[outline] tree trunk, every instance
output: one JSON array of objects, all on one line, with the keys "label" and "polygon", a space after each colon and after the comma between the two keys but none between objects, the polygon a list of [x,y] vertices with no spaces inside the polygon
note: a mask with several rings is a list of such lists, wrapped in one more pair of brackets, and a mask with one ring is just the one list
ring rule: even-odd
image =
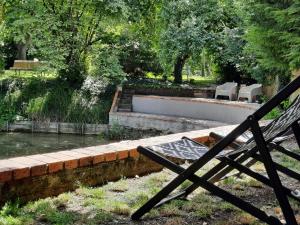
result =
[{"label": "tree trunk", "polygon": [[181,56],[177,58],[174,68],[174,83],[181,84],[182,82],[182,71],[185,63],[188,58],[188,55],[183,55],[185,56]]},{"label": "tree trunk", "polygon": [[25,44],[21,42],[17,44],[17,59],[20,60],[26,60],[27,58],[27,44]]}]

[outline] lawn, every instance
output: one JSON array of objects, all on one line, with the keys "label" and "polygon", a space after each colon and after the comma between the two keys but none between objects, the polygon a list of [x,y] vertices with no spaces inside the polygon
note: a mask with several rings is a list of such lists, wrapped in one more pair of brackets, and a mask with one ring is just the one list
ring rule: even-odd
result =
[{"label": "lawn", "polygon": [[0,81],[3,80],[12,78],[13,79],[18,79],[23,78],[28,79],[32,78],[49,79],[53,79],[57,77],[57,75],[54,71],[43,73],[42,73],[38,71],[24,71],[16,72],[13,70],[5,70],[3,74],[0,73]]},{"label": "lawn", "polygon": [[[183,77],[183,83],[188,83],[192,85],[197,87],[197,86],[201,87],[202,86],[207,86],[211,85],[216,84],[216,78],[213,76],[200,76],[198,75],[188,76],[184,74]],[[163,74],[155,75],[152,73],[148,73],[147,72],[146,77],[152,79],[163,80]],[[174,78],[173,76],[169,76],[168,79],[168,81],[173,82]]]},{"label": "lawn", "polygon": [[[178,225],[187,224],[191,225],[195,224],[232,225],[245,224],[256,225],[263,224],[248,214],[226,202],[212,195],[200,188],[190,196],[188,200],[176,200],[150,212],[139,222],[134,222],[130,220],[130,215],[145,202],[162,188],[168,181],[174,177],[174,174],[166,170],[156,173],[147,176],[128,179],[124,178],[116,182],[109,183],[101,187],[86,187],[79,184],[77,189],[73,192],[65,193],[56,197],[43,199],[29,203],[21,207],[15,203],[9,203],[0,211],[0,225],[28,225],[32,224],[57,225],[65,225],[72,224],[81,225],[112,224],[122,224],[151,225],[157,224]],[[231,177],[219,182],[219,186],[243,198],[261,208],[268,213],[277,216],[282,220],[282,213],[276,202],[271,189],[264,186],[260,183],[246,176],[240,177]],[[277,161],[285,165],[294,165],[293,161],[285,157],[281,158],[277,155],[275,155]],[[261,164],[258,164],[252,168],[259,172],[263,173]],[[300,209],[300,205],[293,201],[292,204],[297,213]],[[299,183],[294,183],[289,181],[288,184],[299,188]],[[179,189],[185,188],[190,183],[186,182],[181,185]],[[199,171],[198,174],[203,174],[208,168],[206,167]],[[300,171],[298,167],[294,167],[295,170]]]}]

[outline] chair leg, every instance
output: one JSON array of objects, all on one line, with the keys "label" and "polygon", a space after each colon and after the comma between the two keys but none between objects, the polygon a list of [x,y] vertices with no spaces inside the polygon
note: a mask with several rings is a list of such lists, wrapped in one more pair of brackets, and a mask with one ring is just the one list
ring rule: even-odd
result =
[{"label": "chair leg", "polygon": [[290,204],[287,196],[284,192],[284,189],[280,179],[269,151],[268,149],[262,133],[259,126],[258,122],[253,118],[252,130],[254,138],[256,143],[259,147],[258,149],[263,160],[264,165],[274,191],[284,216],[288,225],[296,225],[298,224],[295,217],[293,210]]},{"label": "chair leg", "polygon": [[300,126],[297,120],[296,122],[292,124],[292,129],[297,142],[299,149],[300,147]]},{"label": "chair leg", "polygon": [[[164,203],[164,198],[184,181],[188,179],[192,181],[195,185],[200,186],[215,195],[219,197],[241,209],[251,214],[261,220],[269,224],[274,225],[282,225],[282,223],[276,218],[272,216],[268,216],[266,213],[252,205],[222,189],[218,187],[204,179],[193,174],[189,176],[185,177],[183,175],[190,167],[186,170],[178,165],[148,149],[140,147],[138,149],[145,152],[149,151],[149,155],[153,154],[152,157],[156,159],[155,161],[160,163],[168,168],[173,168],[180,175],[177,177],[152,198],[144,205],[134,213],[131,217],[133,220],[137,220],[150,210],[157,205],[160,205]],[[173,181],[178,181],[180,178],[180,183],[176,183]]]}]

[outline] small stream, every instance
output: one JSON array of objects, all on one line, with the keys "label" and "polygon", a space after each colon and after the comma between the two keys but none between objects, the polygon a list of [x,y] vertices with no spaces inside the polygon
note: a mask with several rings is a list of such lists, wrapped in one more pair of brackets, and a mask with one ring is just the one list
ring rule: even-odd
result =
[{"label": "small stream", "polygon": [[86,136],[63,134],[53,134],[31,133],[0,133],[0,159],[4,159],[12,157],[23,156],[27,155],[47,153],[76,148],[92,146],[106,144],[110,142],[96,135],[84,135]]}]

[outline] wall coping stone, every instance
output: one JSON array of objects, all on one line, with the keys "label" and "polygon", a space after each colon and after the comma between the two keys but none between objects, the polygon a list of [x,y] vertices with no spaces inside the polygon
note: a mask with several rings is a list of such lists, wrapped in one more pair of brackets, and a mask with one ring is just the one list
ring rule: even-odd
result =
[{"label": "wall coping stone", "polygon": [[246,108],[255,110],[260,107],[260,104],[255,103],[251,103],[239,101],[232,101],[216,99],[202,98],[198,98],[180,97],[166,96],[146,95],[133,95],[133,97],[140,97],[152,99],[160,99],[176,101],[193,102],[209,103],[213,104],[228,105],[235,107]]}]

